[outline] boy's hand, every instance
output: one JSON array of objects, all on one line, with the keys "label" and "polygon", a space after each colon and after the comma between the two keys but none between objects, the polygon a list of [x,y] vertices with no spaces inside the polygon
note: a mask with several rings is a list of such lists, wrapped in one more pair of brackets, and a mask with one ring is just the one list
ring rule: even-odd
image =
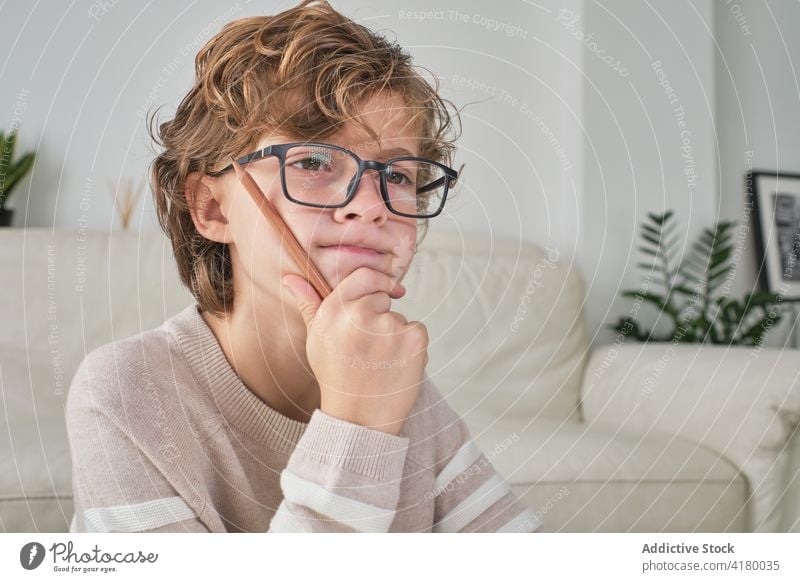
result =
[{"label": "boy's hand", "polygon": [[294,297],[308,330],[306,347],[308,360],[320,386],[321,410],[343,420],[397,435],[416,401],[428,359],[427,350],[429,340],[426,327],[419,321],[408,322],[400,313],[390,311],[391,299],[404,296],[405,288],[386,274],[367,267],[360,267],[352,272],[337,285],[329,296],[322,300],[310,284],[299,275],[287,274],[282,280]]}]

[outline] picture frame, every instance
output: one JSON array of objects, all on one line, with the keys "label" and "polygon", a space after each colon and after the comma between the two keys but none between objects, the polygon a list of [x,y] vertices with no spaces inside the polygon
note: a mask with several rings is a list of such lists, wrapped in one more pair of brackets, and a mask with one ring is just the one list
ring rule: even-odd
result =
[{"label": "picture frame", "polygon": [[752,203],[754,214],[754,229],[756,237],[759,279],[764,289],[779,294],[789,301],[800,301],[800,174],[775,171],[751,171],[746,174],[746,187],[748,198]]}]

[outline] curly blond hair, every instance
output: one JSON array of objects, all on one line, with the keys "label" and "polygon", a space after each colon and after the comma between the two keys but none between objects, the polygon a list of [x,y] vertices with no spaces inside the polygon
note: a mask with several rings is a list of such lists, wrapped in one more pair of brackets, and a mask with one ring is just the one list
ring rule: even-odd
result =
[{"label": "curly blond hair", "polygon": [[[155,132],[155,115],[148,114],[148,131],[154,142],[163,149],[151,163],[150,178],[159,224],[170,239],[182,282],[189,288],[203,310],[225,316],[233,307],[233,276],[227,245],[206,239],[196,230],[184,192],[186,179],[190,172],[208,173],[227,165],[231,155],[254,149],[263,134],[276,131],[308,140],[328,137],[349,121],[357,124],[374,137],[374,132],[357,118],[356,110],[379,91],[388,90],[400,95],[418,129],[420,155],[451,165],[457,137],[461,129],[458,111],[451,115],[448,108],[453,103],[438,96],[438,79],[432,87],[415,69],[410,55],[397,45],[336,11],[327,1],[307,0],[275,16],[253,16],[232,21],[206,43],[195,58],[196,82],[178,106],[174,118],[159,124]],[[422,235],[427,229],[427,221],[421,220]]]}]

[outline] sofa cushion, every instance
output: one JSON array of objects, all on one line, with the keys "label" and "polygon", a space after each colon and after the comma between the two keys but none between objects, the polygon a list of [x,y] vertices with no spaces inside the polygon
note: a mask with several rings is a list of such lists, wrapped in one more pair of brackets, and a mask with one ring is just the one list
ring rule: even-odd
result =
[{"label": "sofa cushion", "polygon": [[543,522],[545,531],[584,532],[588,531],[629,532],[746,531],[747,524],[745,506],[748,492],[746,482],[735,466],[715,452],[682,439],[655,432],[644,437],[620,431],[607,430],[577,422],[562,423],[539,418],[518,432],[510,432],[499,423],[473,436],[497,471],[508,479],[513,489]]}]

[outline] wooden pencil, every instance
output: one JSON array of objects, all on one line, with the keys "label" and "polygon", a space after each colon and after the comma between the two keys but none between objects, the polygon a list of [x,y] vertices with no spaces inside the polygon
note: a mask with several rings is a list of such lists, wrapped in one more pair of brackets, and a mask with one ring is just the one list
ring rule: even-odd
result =
[{"label": "wooden pencil", "polygon": [[233,167],[240,181],[268,221],[281,236],[281,241],[300,270],[322,299],[324,299],[331,293],[332,289],[276,209],[264,194],[258,185],[249,173],[231,157]]}]

